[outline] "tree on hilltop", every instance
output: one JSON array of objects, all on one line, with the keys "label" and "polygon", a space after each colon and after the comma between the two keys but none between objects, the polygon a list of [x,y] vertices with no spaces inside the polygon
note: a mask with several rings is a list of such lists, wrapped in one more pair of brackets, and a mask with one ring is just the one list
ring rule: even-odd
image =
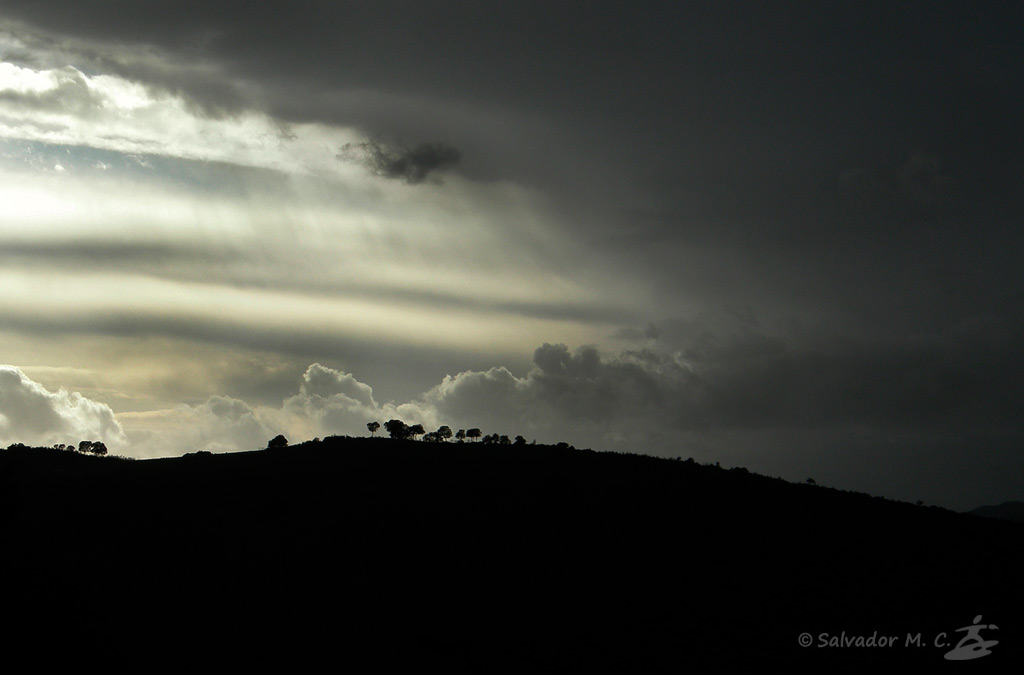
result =
[{"label": "tree on hilltop", "polygon": [[105,444],[101,441],[93,441],[83,440],[78,445],[78,452],[89,453],[99,455],[107,455],[108,450]]},{"label": "tree on hilltop", "polygon": [[411,434],[408,426],[403,421],[396,419],[391,419],[384,424],[384,428],[389,434],[392,439],[401,440],[408,439]]}]

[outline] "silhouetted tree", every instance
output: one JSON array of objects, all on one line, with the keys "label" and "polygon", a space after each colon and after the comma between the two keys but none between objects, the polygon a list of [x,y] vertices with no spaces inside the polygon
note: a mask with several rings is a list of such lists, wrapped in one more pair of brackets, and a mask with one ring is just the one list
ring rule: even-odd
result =
[{"label": "silhouetted tree", "polygon": [[409,427],[409,435],[415,439],[415,437],[423,435],[426,432],[422,424],[416,424]]},{"label": "silhouetted tree", "polygon": [[106,445],[101,441],[93,441],[83,440],[78,445],[78,451],[84,453],[89,453],[99,455],[106,455],[108,451]]},{"label": "silhouetted tree", "polygon": [[368,422],[367,427],[371,434],[372,437],[380,427],[380,422],[373,421],[369,423]]},{"label": "silhouetted tree", "polygon": [[465,440],[466,436],[466,432],[464,429],[460,429],[456,432],[455,437],[459,442],[463,442]]},{"label": "silhouetted tree", "polygon": [[495,442],[502,445],[511,445],[511,440],[507,435],[503,435],[497,436],[496,434]]},{"label": "silhouetted tree", "polygon": [[268,449],[283,448],[288,446],[288,440],[283,435],[279,434],[272,439],[268,443]]},{"label": "silhouetted tree", "polygon": [[410,437],[410,431],[408,426],[403,421],[396,419],[391,419],[384,424],[384,428],[389,434],[392,439],[402,440]]},{"label": "silhouetted tree", "polygon": [[517,446],[526,444],[526,440],[523,436],[519,435],[517,435],[514,441],[514,445],[518,445]]},{"label": "silhouetted tree", "polygon": [[437,434],[439,440],[443,442],[449,440],[453,435],[452,431],[449,426],[445,425],[441,425],[435,433]]},{"label": "silhouetted tree", "polygon": [[481,438],[482,433],[479,428],[472,428],[466,431],[466,437],[472,440]]}]

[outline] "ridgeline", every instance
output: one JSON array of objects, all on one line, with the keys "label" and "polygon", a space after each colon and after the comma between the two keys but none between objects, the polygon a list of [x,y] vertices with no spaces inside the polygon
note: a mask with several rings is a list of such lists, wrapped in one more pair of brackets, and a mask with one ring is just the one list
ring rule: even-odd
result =
[{"label": "ridgeline", "polygon": [[292,672],[352,666],[362,672],[409,666],[485,672],[514,668],[625,672],[730,670],[779,664],[791,672],[963,671],[964,666],[946,659],[978,614],[995,646],[971,664],[972,671],[1011,672],[1022,664],[1024,525],[777,479],[697,463],[552,446],[443,443],[333,437],[320,441],[243,453],[136,461],[39,448],[0,449],[0,519],[7,648],[30,655],[36,668],[101,663],[106,670],[285,668]]}]

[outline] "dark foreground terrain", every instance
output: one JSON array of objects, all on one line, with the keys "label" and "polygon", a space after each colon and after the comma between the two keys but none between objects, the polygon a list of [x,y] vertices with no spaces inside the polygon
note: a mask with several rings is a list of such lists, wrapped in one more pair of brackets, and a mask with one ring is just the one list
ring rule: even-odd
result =
[{"label": "dark foreground terrain", "polygon": [[[0,450],[0,511],[5,655],[31,657],[32,672],[97,663],[106,671],[190,670],[233,672],[257,666],[290,673],[326,668],[375,673],[388,667],[483,672],[506,670],[649,672],[744,672],[780,663],[790,672],[1020,672],[1024,618],[1024,525],[685,462],[542,446],[509,446],[335,438],[250,453],[139,461],[36,449]],[[985,640],[998,640],[987,655],[966,663],[944,660],[979,614]],[[873,636],[893,646],[855,646]]]}]

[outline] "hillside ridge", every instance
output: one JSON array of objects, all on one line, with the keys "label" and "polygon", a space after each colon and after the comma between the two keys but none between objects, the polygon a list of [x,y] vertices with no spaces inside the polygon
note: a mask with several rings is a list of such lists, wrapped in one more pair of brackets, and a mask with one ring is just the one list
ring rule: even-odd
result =
[{"label": "hillside ridge", "polygon": [[[946,665],[938,648],[860,649],[800,648],[796,636],[883,631],[899,634],[952,635],[980,613],[999,626],[1003,641],[988,661],[1002,666],[1019,657],[1019,575],[1024,556],[1024,528],[1012,523],[686,461],[549,446],[509,446],[334,437],[285,447],[234,454],[196,454],[156,460],[129,460],[36,449],[0,451],[0,515],[11,554],[0,569],[7,578],[23,580],[13,599],[28,616],[54,606],[65,610],[42,623],[69,631],[87,622],[121,635],[117,659],[157,650],[170,635],[182,655],[202,647],[229,660],[260,643],[265,658],[287,662],[305,644],[304,658],[339,649],[375,649],[392,657],[480,665],[496,658],[527,664],[554,658],[564,663],[619,661],[623,665],[784,663],[793,668]],[[387,649],[399,636],[412,652]],[[268,632],[276,637],[270,646],[255,638]]]}]

